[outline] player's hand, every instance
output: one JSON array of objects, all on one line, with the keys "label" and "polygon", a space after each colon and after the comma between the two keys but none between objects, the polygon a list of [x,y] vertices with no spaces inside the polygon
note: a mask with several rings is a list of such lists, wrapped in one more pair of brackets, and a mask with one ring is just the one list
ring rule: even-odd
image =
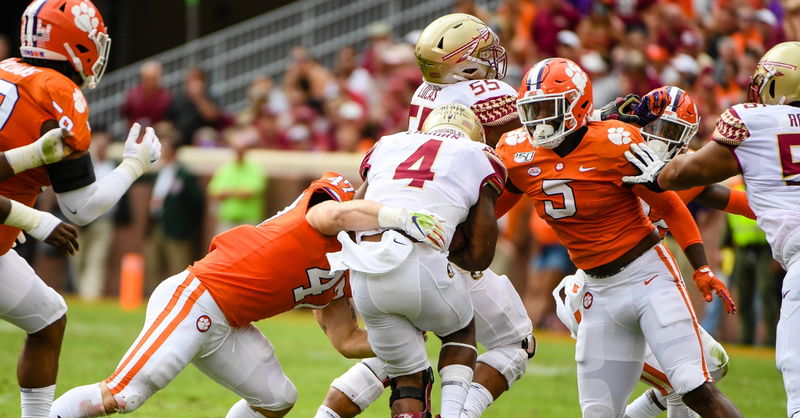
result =
[{"label": "player's hand", "polygon": [[658,176],[666,163],[659,158],[655,152],[644,143],[640,144],[632,143],[629,151],[624,152],[625,158],[641,172],[636,176],[623,176],[622,181],[627,184],[640,184],[655,192],[662,192],[665,190],[658,185]]},{"label": "player's hand", "polygon": [[669,104],[669,96],[660,89],[656,89],[643,96],[638,104],[635,105],[632,112],[639,120],[636,124],[643,127],[659,119]]},{"label": "player's hand", "polygon": [[632,123],[637,124],[640,122],[638,116],[632,114],[635,107],[639,104],[641,100],[639,96],[634,94],[629,94],[624,97],[618,97],[613,101],[605,105],[600,108],[600,114],[601,120],[618,120],[627,123]]},{"label": "player's hand", "polygon": [[66,223],[60,222],[52,231],[44,241],[44,242],[57,248],[67,255],[73,255],[78,251],[79,247],[77,239],[78,233],[75,227]]},{"label": "player's hand", "polygon": [[161,144],[152,127],[146,127],[144,135],[140,142],[139,139],[141,129],[141,125],[135,122],[130,130],[124,146],[123,158],[138,161],[142,167],[142,172],[146,171],[160,158],[161,152]]},{"label": "player's hand", "polygon": [[47,132],[38,139],[35,143],[42,161],[43,165],[53,164],[60,161],[74,151],[69,146],[64,143],[64,139],[73,136],[72,132],[62,128],[56,128]]},{"label": "player's hand", "polygon": [[709,266],[704,266],[694,271],[693,278],[698,288],[703,295],[704,299],[708,302],[712,302],[712,293],[716,293],[723,301],[726,311],[730,314],[735,313],[735,304],[726,286],[719,278],[715,276],[713,272]]},{"label": "player's hand", "polygon": [[423,242],[437,250],[441,251],[445,249],[445,234],[442,225],[446,222],[432,213],[424,210],[408,211],[402,230],[417,241]]}]

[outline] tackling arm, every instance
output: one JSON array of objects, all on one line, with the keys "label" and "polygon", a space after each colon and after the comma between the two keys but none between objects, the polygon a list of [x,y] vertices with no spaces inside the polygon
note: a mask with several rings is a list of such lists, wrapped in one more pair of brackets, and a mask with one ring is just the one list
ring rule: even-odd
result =
[{"label": "tackling arm", "polygon": [[498,229],[495,214],[495,204],[498,197],[497,191],[490,187],[483,187],[478,201],[470,210],[464,229],[466,244],[463,248],[451,253],[448,259],[466,271],[482,271],[488,268],[492,261],[494,256],[498,233]]},{"label": "tackling arm", "polygon": [[367,358],[376,356],[371,349],[367,339],[367,331],[358,327],[356,312],[349,298],[343,297],[334,300],[323,309],[314,310],[315,318],[335,349],[346,358]]},{"label": "tackling arm", "polygon": [[711,141],[696,152],[680,155],[672,159],[657,176],[656,181],[661,188],[668,190],[680,190],[695,186],[717,183],[740,173],[738,164],[732,152],[729,148],[714,141]]},{"label": "tackling arm", "polygon": [[755,215],[749,206],[746,195],[743,191],[733,189],[721,184],[713,184],[706,187],[693,201],[705,206],[718,210],[733,214],[744,216],[752,219],[756,219]]}]

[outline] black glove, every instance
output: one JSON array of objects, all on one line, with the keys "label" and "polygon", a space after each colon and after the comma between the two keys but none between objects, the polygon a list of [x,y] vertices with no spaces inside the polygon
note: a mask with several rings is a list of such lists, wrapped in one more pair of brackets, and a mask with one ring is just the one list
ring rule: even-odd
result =
[{"label": "black glove", "polygon": [[634,113],[634,109],[640,104],[641,100],[639,96],[634,94],[629,94],[624,97],[618,97],[613,101],[605,105],[600,108],[600,114],[601,120],[618,120],[627,123],[639,124],[640,118]]}]

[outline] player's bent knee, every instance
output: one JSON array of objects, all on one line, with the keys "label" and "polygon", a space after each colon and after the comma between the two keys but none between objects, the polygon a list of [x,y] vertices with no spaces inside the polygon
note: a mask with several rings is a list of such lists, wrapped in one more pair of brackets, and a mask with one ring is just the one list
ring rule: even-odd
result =
[{"label": "player's bent knee", "polygon": [[477,361],[483,363],[496,370],[506,379],[509,389],[514,382],[522,378],[526,371],[529,358],[526,351],[519,347],[505,346],[507,347],[498,347],[490,350],[478,356]]},{"label": "player's bent knee", "polygon": [[589,405],[583,409],[582,418],[605,418],[612,417],[616,416],[616,412],[610,407],[605,405],[594,404],[596,405]]},{"label": "player's bent knee", "polygon": [[[377,373],[373,368],[363,362],[357,363],[341,376],[337,378],[331,383],[331,387],[338,390],[353,402],[362,411],[380,397],[386,385],[386,376],[382,366]],[[383,375],[384,380],[380,378],[379,374]]]}]

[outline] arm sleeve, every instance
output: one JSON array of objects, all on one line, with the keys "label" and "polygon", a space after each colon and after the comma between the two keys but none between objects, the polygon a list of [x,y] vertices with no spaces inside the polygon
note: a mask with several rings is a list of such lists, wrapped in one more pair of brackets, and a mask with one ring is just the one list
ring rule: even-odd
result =
[{"label": "arm sleeve", "polygon": [[725,208],[725,212],[738,215],[744,216],[751,219],[756,219],[755,214],[749,206],[746,193],[740,190],[732,189],[731,188],[729,200]]},{"label": "arm sleeve", "polygon": [[136,168],[129,167],[131,161],[127,159],[100,180],[74,190],[56,193],[57,200],[64,215],[72,222],[79,225],[86,225],[107,211],[121,198],[132,184],[139,176]]},{"label": "arm sleeve", "polygon": [[498,220],[508,212],[518,203],[522,196],[522,194],[517,193],[510,191],[508,187],[506,187],[503,192],[498,198],[496,202],[495,216]]},{"label": "arm sleeve", "polygon": [[671,233],[682,249],[686,249],[690,245],[698,243],[702,243],[702,238],[695,222],[686,206],[674,192],[669,191],[661,193],[654,192],[647,189],[644,186],[638,185],[632,189],[636,195],[648,203],[653,210],[658,211],[666,222]]},{"label": "arm sleeve", "polygon": [[478,117],[482,125],[489,126],[500,126],[513,120],[518,117],[516,105],[517,96],[504,95],[479,101],[472,105],[471,109]]}]

